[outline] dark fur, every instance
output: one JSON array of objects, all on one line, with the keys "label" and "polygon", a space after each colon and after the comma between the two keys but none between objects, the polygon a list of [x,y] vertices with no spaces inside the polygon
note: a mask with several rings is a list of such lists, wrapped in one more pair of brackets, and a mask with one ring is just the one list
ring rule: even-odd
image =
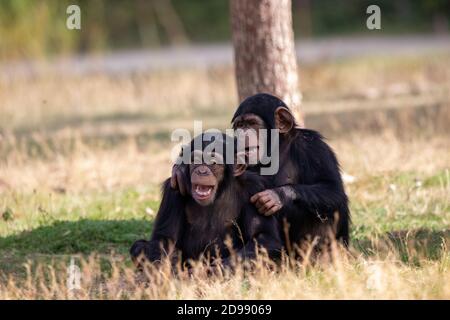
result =
[{"label": "dark fur", "polygon": [[[206,207],[199,206],[190,195],[183,196],[176,190],[170,188],[169,179],[165,181],[162,188],[162,199],[155,223],[150,241],[140,240],[135,242],[130,250],[131,256],[135,260],[142,252],[149,261],[153,262],[161,260],[169,251],[170,244],[175,245],[175,251],[181,252],[181,262],[204,257],[214,259],[219,252],[221,258],[228,258],[230,253],[224,242],[228,237],[232,240],[233,249],[243,258],[253,258],[257,249],[254,242],[267,249],[270,256],[274,257],[279,255],[282,245],[278,229],[276,217],[262,217],[249,202],[249,197],[255,193],[266,189],[265,180],[251,172],[247,172],[237,177],[233,177],[233,165],[226,165],[223,181],[220,183],[217,196],[213,204]],[[190,176],[186,175],[187,184],[190,185]]]},{"label": "dark fur", "polygon": [[[348,199],[346,195],[341,177],[339,164],[333,151],[324,141],[323,137],[316,131],[305,129],[295,128],[286,134],[280,134],[280,150],[289,150],[284,154],[280,153],[280,170],[275,176],[266,176],[265,178],[278,193],[284,206],[276,215],[282,229],[285,218],[289,224],[289,240],[301,246],[301,242],[307,239],[311,239],[317,236],[323,238],[331,232],[336,239],[340,240],[343,244],[348,245],[349,241],[349,234],[350,214],[348,206]],[[264,120],[268,129],[275,129],[274,111],[280,106],[287,107],[279,98],[266,94],[258,94],[243,101],[236,111],[233,119],[240,115],[248,113],[256,114]],[[254,167],[250,170],[259,171],[259,167]]]}]

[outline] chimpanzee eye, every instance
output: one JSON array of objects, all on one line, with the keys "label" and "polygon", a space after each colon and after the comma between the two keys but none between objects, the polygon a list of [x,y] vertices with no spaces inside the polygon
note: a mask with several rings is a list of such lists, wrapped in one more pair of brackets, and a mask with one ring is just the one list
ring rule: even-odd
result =
[{"label": "chimpanzee eye", "polygon": [[192,163],[197,164],[201,164],[203,161],[203,153],[201,151],[197,151],[197,150],[192,153],[192,158],[191,156]]},{"label": "chimpanzee eye", "polygon": [[214,151],[212,152],[210,152],[205,155],[205,160],[208,165],[210,165],[223,164],[224,162],[223,156],[221,154]]},{"label": "chimpanzee eye", "polygon": [[206,158],[206,160],[205,158],[207,164],[210,165],[214,165],[218,163],[217,159],[215,158],[214,153],[209,153]]}]

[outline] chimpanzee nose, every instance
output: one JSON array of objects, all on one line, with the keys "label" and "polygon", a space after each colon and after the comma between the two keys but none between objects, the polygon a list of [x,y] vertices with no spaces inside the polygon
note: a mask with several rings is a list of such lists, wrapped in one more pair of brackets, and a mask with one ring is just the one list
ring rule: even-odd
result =
[{"label": "chimpanzee nose", "polygon": [[198,173],[198,174],[202,175],[206,175],[208,172],[206,168],[207,167],[199,167],[197,171]]}]

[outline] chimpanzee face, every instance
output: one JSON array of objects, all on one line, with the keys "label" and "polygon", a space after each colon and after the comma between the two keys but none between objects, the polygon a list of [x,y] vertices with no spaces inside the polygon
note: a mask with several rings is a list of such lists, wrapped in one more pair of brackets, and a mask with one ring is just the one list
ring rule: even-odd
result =
[{"label": "chimpanzee face", "polygon": [[207,162],[205,161],[206,157],[203,157],[203,152],[199,151],[195,151],[190,155],[192,156],[191,163],[189,166],[191,185],[191,193],[194,200],[201,206],[207,206],[213,203],[215,200],[220,183],[223,181],[225,173],[225,165],[223,160],[218,159],[219,155],[212,155]]},{"label": "chimpanzee face", "polygon": [[267,126],[262,118],[252,113],[247,113],[249,114],[244,114],[235,118],[233,122],[233,129],[235,130],[236,136],[238,140],[244,148],[246,158],[248,163],[254,165],[258,163],[258,157],[260,153],[265,151],[264,147],[264,140],[261,144],[260,137],[260,129],[267,129]]},{"label": "chimpanzee face", "polygon": [[273,114],[269,116],[274,118],[275,128],[269,128],[269,125],[259,116],[253,113],[245,113],[236,117],[233,122],[233,129],[236,130],[237,139],[245,146],[245,156],[250,165],[258,163],[259,156],[265,152],[266,145],[264,139],[261,139],[260,132],[261,129],[278,129],[281,134],[287,134],[292,130],[295,124],[294,118],[289,110],[284,107],[278,107]]}]

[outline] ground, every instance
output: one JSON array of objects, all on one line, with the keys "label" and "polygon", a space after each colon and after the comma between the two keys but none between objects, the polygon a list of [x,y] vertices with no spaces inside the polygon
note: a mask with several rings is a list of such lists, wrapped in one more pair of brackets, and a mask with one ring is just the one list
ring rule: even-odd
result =
[{"label": "ground", "polygon": [[[128,249],[134,240],[149,237],[160,197],[159,184],[170,174],[171,131],[176,128],[193,129],[193,120],[203,120],[203,128],[227,128],[237,101],[232,70],[228,67],[132,72],[113,74],[92,73],[67,75],[42,71],[34,75],[3,75],[0,79],[0,215],[0,298],[264,298],[268,299],[319,298],[427,298],[450,299],[450,258],[448,248],[450,236],[450,144],[448,128],[450,124],[450,70],[448,53],[396,57],[372,57],[344,59],[306,65],[300,71],[307,127],[322,131],[337,154],[347,178],[346,189],[351,202],[352,223],[351,234],[351,255],[338,254],[334,263],[317,267],[284,265],[277,273],[260,267],[254,273],[242,272],[207,279],[199,273],[190,278],[173,278],[163,271],[152,274],[152,283],[146,287],[135,283]],[[67,289],[67,268],[72,257],[81,268],[81,288],[75,292]]]}]

